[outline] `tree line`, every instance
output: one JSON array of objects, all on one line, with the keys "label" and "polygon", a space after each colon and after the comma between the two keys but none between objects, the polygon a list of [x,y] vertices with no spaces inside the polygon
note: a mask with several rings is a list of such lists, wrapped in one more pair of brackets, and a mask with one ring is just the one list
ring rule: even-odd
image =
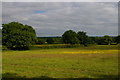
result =
[{"label": "tree line", "polygon": [[[111,36],[107,35],[98,37],[100,36],[89,36],[85,34],[87,33],[83,31],[79,31],[77,34],[75,31],[71,30],[69,30],[65,32],[62,36],[63,37],[37,37],[37,41],[36,44],[81,44],[85,45],[85,46],[89,44],[104,45],[115,45],[119,44],[120,40],[120,36]],[[69,36],[74,32],[74,35],[76,36]]]},{"label": "tree line", "polygon": [[63,37],[37,37],[36,34],[35,30],[31,27],[33,26],[25,25],[21,24],[23,23],[16,22],[12,22],[7,24],[2,24],[2,45],[6,46],[8,49],[17,50],[25,50],[30,49],[31,46],[37,44],[65,44],[69,44],[73,45],[76,44],[80,44],[86,46],[89,44],[107,45],[119,44],[120,42],[120,35],[116,36],[117,37],[112,37],[108,35],[106,35],[102,37],[92,37],[88,36],[86,32],[82,31],[74,32],[76,31],[70,30],[65,31],[63,35],[61,36]]}]

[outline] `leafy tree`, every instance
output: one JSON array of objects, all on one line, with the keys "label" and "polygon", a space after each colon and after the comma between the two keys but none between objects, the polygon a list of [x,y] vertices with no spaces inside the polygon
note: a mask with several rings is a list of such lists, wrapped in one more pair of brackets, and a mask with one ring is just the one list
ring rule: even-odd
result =
[{"label": "leafy tree", "polygon": [[37,38],[36,44],[45,44],[46,40],[44,39]]},{"label": "leafy tree", "polygon": [[103,42],[108,45],[110,45],[112,41],[112,37],[108,36],[109,35],[105,35],[103,38]]},{"label": "leafy tree", "polygon": [[102,43],[103,41],[103,37],[95,37],[94,40],[96,44],[100,45],[104,44]]},{"label": "leafy tree", "polygon": [[2,30],[0,28],[0,46],[2,43]]},{"label": "leafy tree", "polygon": [[79,40],[78,40],[76,32],[73,31],[73,30],[69,30],[65,32],[62,36],[63,42],[66,44],[78,44],[79,42]]},{"label": "leafy tree", "polygon": [[116,38],[116,40],[115,40],[118,45],[120,42],[120,36],[119,34]]},{"label": "leafy tree", "polygon": [[62,39],[63,38],[56,36],[58,37],[53,37],[55,45],[56,44],[63,44]]},{"label": "leafy tree", "polygon": [[87,33],[83,31],[79,31],[77,34],[78,40],[79,38],[79,43],[84,45],[87,46],[87,43],[88,45],[91,41],[91,39],[85,34]]},{"label": "leafy tree", "polygon": [[109,45],[113,42],[112,37],[111,37],[107,35],[106,35],[102,37],[96,37],[96,43],[100,45]]},{"label": "leafy tree", "polygon": [[89,41],[90,39],[89,44],[96,44],[95,40],[96,41],[95,39],[97,38],[93,37],[89,37]]},{"label": "leafy tree", "polygon": [[9,49],[22,50],[24,50],[29,49],[31,45],[35,43],[36,39],[36,33],[34,29],[30,26],[21,24],[22,23],[16,22],[12,22],[8,24],[3,24],[2,27],[3,27],[2,30],[3,37],[2,38],[3,45],[7,45],[5,46]]},{"label": "leafy tree", "polygon": [[47,38],[46,42],[49,44],[53,44],[54,42],[53,38]]}]

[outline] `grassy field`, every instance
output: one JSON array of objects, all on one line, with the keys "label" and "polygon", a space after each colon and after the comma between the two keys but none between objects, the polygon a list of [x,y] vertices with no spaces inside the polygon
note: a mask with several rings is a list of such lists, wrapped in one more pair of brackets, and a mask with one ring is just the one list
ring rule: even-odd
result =
[{"label": "grassy field", "polygon": [[93,46],[84,47],[68,48],[62,48],[44,49],[38,49],[23,51],[3,51],[3,77],[10,78],[10,77],[19,78],[113,78],[117,77],[118,73],[118,46],[116,45],[101,45],[95,46],[95,45]]}]

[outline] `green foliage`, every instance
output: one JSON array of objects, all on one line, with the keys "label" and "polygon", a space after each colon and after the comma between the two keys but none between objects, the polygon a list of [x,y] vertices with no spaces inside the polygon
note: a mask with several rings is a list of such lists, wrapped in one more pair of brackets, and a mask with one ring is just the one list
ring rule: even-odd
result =
[{"label": "green foliage", "polygon": [[[47,42],[46,42],[48,38],[52,38],[55,41],[53,42],[54,44],[63,44],[62,37],[37,37],[37,41],[36,44],[40,44],[41,42],[44,42],[42,44],[44,44],[44,43],[46,44]],[[39,43],[40,42],[40,43]]]},{"label": "green foliage", "polygon": [[90,38],[85,34],[87,33],[83,31],[79,31],[77,34],[77,36],[79,40],[80,44],[82,44],[86,46],[86,45],[91,43],[92,42]]},{"label": "green foliage", "polygon": [[118,45],[120,42],[120,36],[119,34],[116,38],[116,41]]},{"label": "green foliage", "polygon": [[103,38],[103,42],[108,45],[110,45],[112,41],[112,37],[108,36],[109,35],[105,35]]},{"label": "green foliage", "polygon": [[90,41],[90,44],[96,44],[96,43],[95,40],[96,42],[96,37],[89,37]]},{"label": "green foliage", "polygon": [[92,39],[96,44],[101,45],[116,45],[117,43],[117,37],[113,37],[106,35],[102,37],[92,37]]},{"label": "green foliage", "polygon": [[55,45],[56,44],[63,44],[63,42],[62,37],[53,37]]},{"label": "green foliage", "polygon": [[45,41],[49,44],[54,44],[54,39],[53,38],[49,38]]},{"label": "green foliage", "polygon": [[79,42],[79,40],[78,40],[76,32],[73,31],[73,30],[69,30],[67,31],[62,35],[63,41],[65,44],[78,44]]},{"label": "green foliage", "polygon": [[112,44],[112,37],[111,37],[107,35],[103,36],[105,37],[96,37],[96,43],[100,45],[108,45]]},{"label": "green foliage", "polygon": [[36,44],[45,44],[46,40],[45,39],[37,38]]},{"label": "green foliage", "polygon": [[2,43],[2,30],[0,28],[0,46]]},{"label": "green foliage", "polygon": [[12,22],[8,24],[3,24],[2,27],[3,27],[2,30],[3,37],[2,38],[3,45],[7,45],[5,46],[9,49],[22,50],[24,50],[29,49],[31,45],[35,43],[36,39],[36,33],[34,29],[30,26],[21,24],[21,23],[16,22]]},{"label": "green foliage", "polygon": [[81,47],[81,45],[77,44],[73,45],[69,44],[43,44],[39,45],[35,45],[30,49],[35,49],[33,50],[40,49],[48,49],[61,48],[68,48]]}]

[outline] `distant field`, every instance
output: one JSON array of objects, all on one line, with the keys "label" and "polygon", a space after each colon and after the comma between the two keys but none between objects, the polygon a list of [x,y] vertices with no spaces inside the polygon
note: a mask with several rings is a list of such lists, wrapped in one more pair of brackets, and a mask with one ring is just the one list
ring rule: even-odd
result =
[{"label": "distant field", "polygon": [[44,49],[36,48],[38,49],[23,51],[13,51],[7,50],[9,51],[3,51],[3,77],[10,78],[8,77],[25,78],[116,78],[118,74],[118,46],[116,45],[96,45],[98,46],[93,45],[95,46],[82,47],[84,46],[73,48],[60,48]]}]

